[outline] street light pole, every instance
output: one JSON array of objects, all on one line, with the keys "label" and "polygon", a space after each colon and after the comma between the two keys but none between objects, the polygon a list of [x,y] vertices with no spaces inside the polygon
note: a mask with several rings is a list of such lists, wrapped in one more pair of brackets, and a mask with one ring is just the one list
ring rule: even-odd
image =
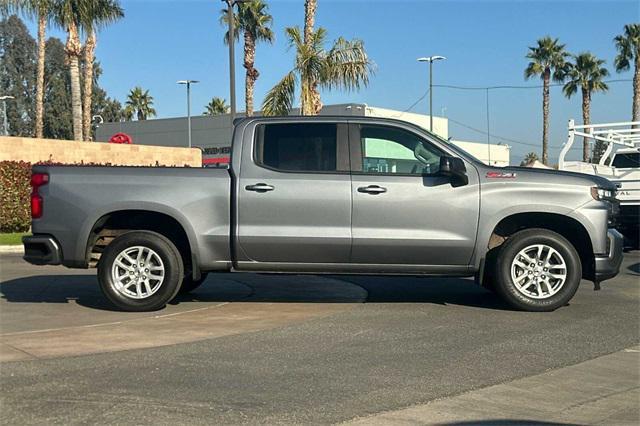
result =
[{"label": "street light pole", "polygon": [[234,52],[235,30],[235,23],[233,9],[235,5],[247,1],[245,0],[221,0],[227,4],[228,33],[229,53],[230,91],[230,118],[232,125],[235,118],[236,112],[235,75],[235,56]]},{"label": "street light pole", "polygon": [[188,135],[188,147],[191,148],[192,146],[192,142],[191,121],[190,98],[190,85],[200,82],[196,80],[180,80],[176,83],[186,85],[187,91],[187,103]]},{"label": "street light pole", "polygon": [[7,111],[6,100],[16,99],[12,96],[8,95],[3,95],[5,96],[0,96],[0,100],[2,100],[3,106],[3,136],[8,136],[9,134],[8,124]]},{"label": "street light pole", "polygon": [[430,127],[430,131],[433,131],[433,117],[432,113],[433,109],[433,60],[429,60],[429,105]]},{"label": "street light pole", "polygon": [[443,60],[447,59],[443,56],[433,55],[434,56],[418,58],[417,60],[420,62],[429,62],[429,106],[430,126],[429,130],[433,132],[433,114],[432,116],[433,107],[433,62],[437,60]]}]

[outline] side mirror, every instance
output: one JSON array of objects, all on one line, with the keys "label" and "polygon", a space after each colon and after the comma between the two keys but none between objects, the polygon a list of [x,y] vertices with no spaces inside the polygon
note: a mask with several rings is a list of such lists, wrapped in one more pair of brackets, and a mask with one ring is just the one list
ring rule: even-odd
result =
[{"label": "side mirror", "polygon": [[453,185],[456,186],[460,186],[468,184],[468,177],[466,173],[466,167],[464,163],[460,158],[448,156],[441,156],[440,158],[439,175],[450,177]]}]

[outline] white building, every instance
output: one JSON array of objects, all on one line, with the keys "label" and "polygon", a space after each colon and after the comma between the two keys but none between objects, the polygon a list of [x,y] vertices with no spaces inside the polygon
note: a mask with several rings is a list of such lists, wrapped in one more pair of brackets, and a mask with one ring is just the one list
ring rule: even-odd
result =
[{"label": "white building", "polygon": [[452,143],[468,152],[475,157],[485,163],[493,166],[504,167],[509,165],[510,161],[510,146],[502,144],[492,144],[473,142],[463,141],[451,139]]}]

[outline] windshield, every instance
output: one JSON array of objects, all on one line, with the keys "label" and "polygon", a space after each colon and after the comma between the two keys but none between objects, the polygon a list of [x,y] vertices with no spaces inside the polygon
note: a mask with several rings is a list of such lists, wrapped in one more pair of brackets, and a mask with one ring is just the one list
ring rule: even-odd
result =
[{"label": "windshield", "polygon": [[613,161],[611,165],[617,168],[636,168],[640,167],[640,152],[636,152],[634,153],[619,153],[615,155]]}]

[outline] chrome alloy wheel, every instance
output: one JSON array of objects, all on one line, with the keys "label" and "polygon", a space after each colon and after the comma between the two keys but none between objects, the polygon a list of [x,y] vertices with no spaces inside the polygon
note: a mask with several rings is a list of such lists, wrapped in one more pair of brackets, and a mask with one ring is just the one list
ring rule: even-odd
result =
[{"label": "chrome alloy wheel", "polygon": [[516,288],[519,292],[527,297],[534,299],[546,299],[556,294],[563,286],[567,279],[567,268],[565,260],[559,252],[550,246],[543,244],[535,244],[522,249],[515,257],[511,265],[511,278]]},{"label": "chrome alloy wheel", "polygon": [[112,267],[112,276],[113,288],[125,297],[136,299],[144,299],[149,297],[159,290],[163,282],[165,274],[165,267],[159,255],[153,250],[147,247],[141,246],[134,246],[125,249],[117,255]]}]

